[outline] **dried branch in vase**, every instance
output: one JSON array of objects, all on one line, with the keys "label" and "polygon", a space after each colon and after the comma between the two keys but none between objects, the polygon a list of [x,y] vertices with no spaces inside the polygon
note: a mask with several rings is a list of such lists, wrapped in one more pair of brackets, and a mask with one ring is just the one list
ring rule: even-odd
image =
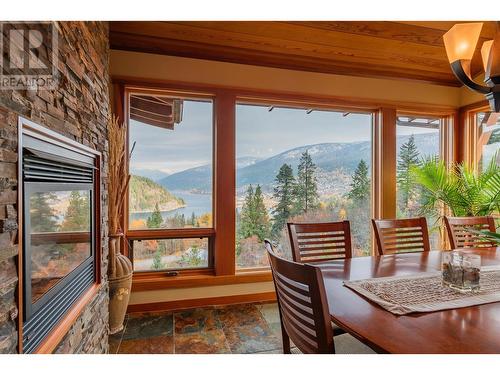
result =
[{"label": "dried branch in vase", "polygon": [[124,123],[120,123],[117,117],[110,117],[108,124],[109,154],[109,180],[108,184],[109,198],[108,206],[109,208],[109,230],[110,234],[117,234],[122,233],[121,222],[123,215],[125,197],[130,179],[127,169],[127,164],[130,159],[131,153],[127,155],[126,150],[126,128]]}]

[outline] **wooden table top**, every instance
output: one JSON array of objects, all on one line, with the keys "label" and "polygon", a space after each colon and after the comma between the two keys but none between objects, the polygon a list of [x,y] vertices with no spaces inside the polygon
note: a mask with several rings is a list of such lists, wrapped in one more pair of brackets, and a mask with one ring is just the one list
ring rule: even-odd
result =
[{"label": "wooden table top", "polygon": [[[441,262],[441,251],[431,251],[418,253],[389,255],[373,257],[362,257],[324,263],[320,265],[324,279],[331,317],[333,322],[377,351],[384,353],[500,353],[500,302],[428,313],[417,313],[401,316],[392,314],[343,285],[343,280],[354,280],[397,275],[405,275],[439,270]],[[477,250],[466,250],[481,255],[482,265],[500,265],[500,247]]]}]

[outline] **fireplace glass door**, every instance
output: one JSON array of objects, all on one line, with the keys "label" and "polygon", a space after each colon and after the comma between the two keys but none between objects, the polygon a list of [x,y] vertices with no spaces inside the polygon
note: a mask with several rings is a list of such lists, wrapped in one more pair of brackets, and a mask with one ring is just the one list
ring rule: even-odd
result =
[{"label": "fireplace glass door", "polygon": [[26,278],[25,295],[27,318],[61,289],[72,274],[76,274],[91,263],[93,259],[93,238],[92,234],[93,190],[92,184],[77,184],[33,182],[26,182],[25,187],[25,217],[26,227],[26,261],[25,268],[27,272]]}]

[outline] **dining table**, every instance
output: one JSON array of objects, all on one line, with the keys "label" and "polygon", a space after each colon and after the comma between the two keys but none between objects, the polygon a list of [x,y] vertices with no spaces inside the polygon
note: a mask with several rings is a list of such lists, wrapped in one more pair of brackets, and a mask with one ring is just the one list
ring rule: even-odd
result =
[{"label": "dining table", "polygon": [[[388,311],[344,285],[344,281],[362,280],[381,277],[410,275],[441,270],[441,251],[434,250],[425,252],[405,253],[377,256],[357,257],[326,262],[317,265],[321,270],[323,278],[332,322],[379,353],[421,354],[440,353],[493,353],[500,354],[500,302],[422,313],[412,313],[405,315],[396,315]],[[493,248],[469,249],[463,251],[481,255],[481,266],[500,266],[500,247]]]}]

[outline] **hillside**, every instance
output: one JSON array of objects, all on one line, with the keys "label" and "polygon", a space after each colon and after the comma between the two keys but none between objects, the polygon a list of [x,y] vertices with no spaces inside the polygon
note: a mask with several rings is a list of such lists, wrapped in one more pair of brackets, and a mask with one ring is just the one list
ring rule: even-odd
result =
[{"label": "hillside", "polygon": [[[170,190],[178,190],[189,191],[206,192],[211,191],[211,181],[212,169],[211,165],[204,165],[202,166],[188,169],[168,176],[159,180],[158,183]],[[238,169],[253,165],[261,159],[253,157],[242,157],[237,159],[237,167]]]},{"label": "hillside", "polygon": [[161,179],[167,177],[169,174],[159,170],[141,169],[131,167],[130,173],[133,175],[145,177],[152,180],[156,182]]},{"label": "hillside", "polygon": [[[349,184],[351,175],[362,158],[369,163],[371,156],[371,144],[367,141],[340,143],[326,143],[303,146],[288,150],[274,156],[261,160],[250,157],[242,157],[237,160],[237,186],[241,188],[250,183],[262,185],[264,190],[269,190],[280,167],[285,163],[289,164],[296,170],[302,153],[307,149],[318,168],[318,179],[328,184],[332,189],[343,190],[345,186]],[[210,187],[210,178],[212,171],[211,164],[185,170],[174,174],[157,181],[162,185],[171,190],[198,191],[207,191]],[[415,142],[418,149],[425,155],[433,152],[439,136],[438,134],[427,133],[415,135]],[[409,136],[400,136],[397,140],[398,149],[404,142],[408,141]]]},{"label": "hillside", "polygon": [[179,208],[185,205],[182,199],[175,196],[162,186],[148,178],[134,175],[132,174],[129,187],[130,195],[130,212],[150,212],[154,210],[156,204],[158,204],[161,211],[167,211]]}]

